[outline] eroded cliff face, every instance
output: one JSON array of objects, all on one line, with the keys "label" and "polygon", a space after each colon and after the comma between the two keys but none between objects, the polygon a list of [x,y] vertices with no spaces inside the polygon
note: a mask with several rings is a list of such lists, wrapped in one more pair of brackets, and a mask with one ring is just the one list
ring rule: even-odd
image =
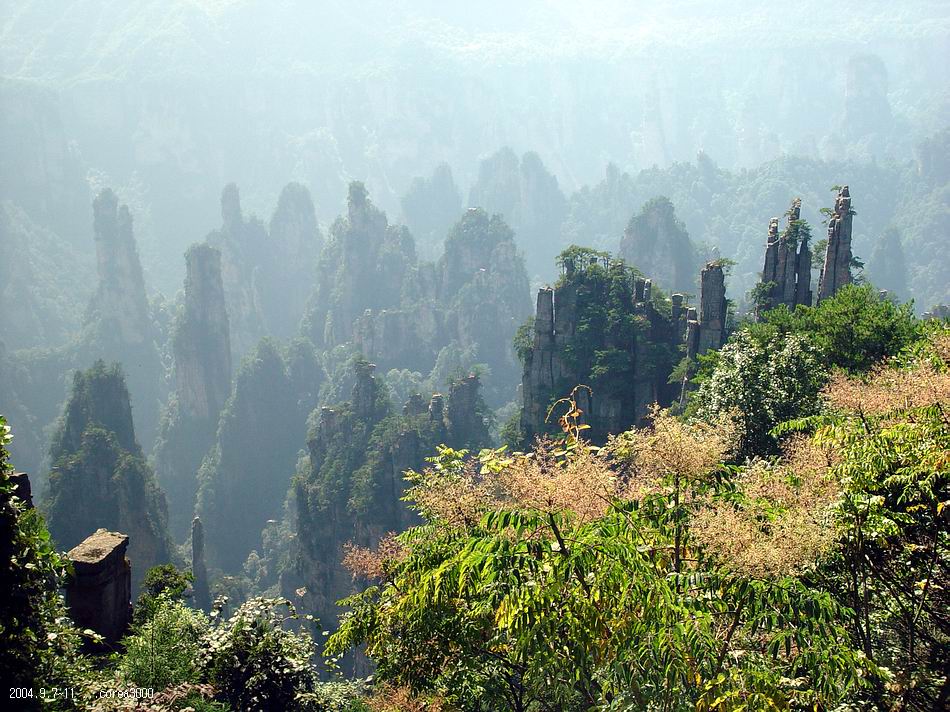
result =
[{"label": "eroded cliff face", "polygon": [[399,413],[394,415],[371,363],[359,361],[354,364],[356,380],[350,401],[331,408],[323,408],[308,437],[308,456],[302,476],[294,482],[293,493],[296,514],[293,523],[292,567],[281,574],[281,589],[290,599],[299,600],[319,617],[324,628],[333,628],[340,612],[335,602],[356,589],[357,584],[342,564],[344,545],[350,542],[366,547],[374,546],[386,532],[401,531],[417,521],[415,516],[401,500],[408,484],[402,475],[407,469],[420,470],[426,465],[425,458],[434,454],[437,445],[444,442],[454,447],[481,447],[487,440],[477,377],[472,376],[452,384],[447,400],[437,393],[427,406],[420,395],[412,396]]},{"label": "eroded cliff face", "polygon": [[801,199],[795,198],[786,214],[787,224],[783,233],[779,234],[779,218],[770,219],[760,294],[756,306],[757,316],[782,304],[791,309],[800,304],[810,306],[812,301],[811,278],[811,264],[812,254],[809,246],[810,232],[809,225],[800,218]]},{"label": "eroded cliff face", "polygon": [[380,310],[367,309],[355,324],[353,339],[364,355],[384,369],[408,367],[426,373],[435,366],[441,352],[448,347],[471,353],[476,362],[487,364],[492,374],[492,387],[487,396],[493,404],[506,402],[517,382],[519,368],[512,344],[514,333],[529,313],[527,276],[522,256],[516,247],[514,234],[499,215],[490,216],[482,209],[473,208],[466,211],[447,236],[444,253],[436,264],[422,263],[408,273],[398,303]]},{"label": "eroded cliff face", "polygon": [[100,358],[121,363],[127,380],[138,422],[140,438],[147,448],[151,446],[157,427],[159,405],[165,394],[164,372],[156,343],[158,330],[150,315],[143,274],[134,238],[131,214],[126,205],[120,205],[117,196],[110,189],[104,189],[93,202],[94,225],[98,278],[98,287],[89,307],[75,358],[77,366]]},{"label": "eroded cliff face", "polygon": [[44,506],[51,534],[61,548],[72,548],[100,528],[123,532],[130,537],[129,555],[133,568],[133,586],[136,590],[149,567],[164,563],[177,563],[173,545],[167,530],[167,507],[164,494],[159,488],[136,440],[129,394],[120,368],[116,365],[107,368],[103,362],[99,362],[86,372],[76,372],[72,393],[53,439],[50,456],[53,465]]},{"label": "eroded cliff face", "polygon": [[818,301],[832,296],[842,287],[852,282],[851,265],[853,259],[852,248],[852,225],[854,212],[852,206],[849,188],[846,184],[839,189],[828,225],[826,253],[819,281]]},{"label": "eroded cliff face", "polygon": [[327,245],[320,260],[317,283],[303,327],[304,334],[318,347],[330,348],[353,340],[355,321],[368,310],[399,309],[405,278],[417,261],[412,237],[405,228],[389,225],[386,215],[373,205],[362,183],[355,182],[350,185],[347,206],[347,215],[336,220],[331,228]]},{"label": "eroded cliff face", "polygon": [[219,250],[221,254],[221,273],[230,325],[230,336],[233,361],[237,362],[266,334],[259,286],[260,266],[267,252],[267,236],[265,227],[255,216],[245,219],[241,208],[239,191],[236,185],[228,184],[223,190],[221,198],[222,227],[209,234],[206,239],[207,244]]},{"label": "eroded cliff face", "polygon": [[170,508],[170,528],[177,541],[185,539],[194,509],[198,470],[205,455],[214,443],[219,415],[230,393],[231,373],[231,353],[229,324],[221,273],[221,256],[218,250],[205,244],[196,244],[187,251],[184,303],[175,321],[172,338],[175,391],[164,411],[154,452],[155,471],[168,496]]},{"label": "eroded cliff face", "polygon": [[323,238],[318,226],[311,196],[307,188],[298,183],[289,183],[282,191],[268,227],[268,258],[262,265],[260,278],[261,304],[265,326],[268,334],[284,339],[292,338],[297,333],[316,279],[319,259],[323,244]]},{"label": "eroded cliff face", "polygon": [[659,197],[646,203],[639,214],[632,217],[625,230],[620,243],[619,256],[632,266],[637,268],[665,290],[684,292],[694,292],[695,278],[701,264],[698,252],[681,221],[677,220],[673,205],[667,198]]},{"label": "eroded cliff face", "polygon": [[656,298],[651,281],[634,275],[622,260],[612,260],[608,255],[578,248],[562,254],[563,273],[555,288],[542,288],[538,293],[532,343],[522,351],[523,362],[521,431],[526,441],[557,428],[557,414],[548,421],[549,410],[556,400],[569,396],[576,385],[589,386],[573,392],[592,440],[596,442],[641,422],[653,401],[668,406],[679,393],[668,382],[669,375],[680,358],[679,351],[686,333],[681,294],[675,319],[672,304]]},{"label": "eroded cliff face", "polygon": [[231,573],[238,572],[250,552],[261,548],[261,532],[268,520],[279,518],[291,478],[295,471],[298,451],[305,438],[308,415],[316,405],[324,373],[311,346],[301,341],[283,347],[265,338],[243,362],[235,379],[231,393],[219,419],[216,441],[200,467],[196,511],[200,516],[205,530],[205,549],[209,567]]}]

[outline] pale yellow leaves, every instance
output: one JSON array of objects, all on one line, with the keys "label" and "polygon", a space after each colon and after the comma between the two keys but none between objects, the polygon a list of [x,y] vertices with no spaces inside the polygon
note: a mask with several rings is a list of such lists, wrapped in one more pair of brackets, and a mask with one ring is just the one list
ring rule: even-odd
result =
[{"label": "pale yellow leaves", "polygon": [[784,457],[776,463],[757,461],[744,468],[735,483],[741,495],[741,504],[719,500],[698,510],[691,520],[691,538],[730,570],[746,576],[766,578],[795,574],[816,561],[834,542],[836,535],[834,524],[834,506],[839,496],[839,486],[828,473],[831,454],[815,445],[810,438],[800,437],[792,440],[785,449]]}]

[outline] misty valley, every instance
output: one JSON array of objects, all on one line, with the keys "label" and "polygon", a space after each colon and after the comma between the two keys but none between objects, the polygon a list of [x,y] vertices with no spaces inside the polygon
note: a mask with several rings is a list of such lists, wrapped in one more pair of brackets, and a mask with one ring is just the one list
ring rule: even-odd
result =
[{"label": "misty valley", "polygon": [[223,0],[80,0],[60,6],[25,0],[0,9],[0,692],[2,709],[185,712],[512,712],[808,710],[918,712],[950,708],[950,45],[950,9],[938,2],[803,3],[792,13],[758,2],[687,0],[668,4],[534,0],[513,4]]}]

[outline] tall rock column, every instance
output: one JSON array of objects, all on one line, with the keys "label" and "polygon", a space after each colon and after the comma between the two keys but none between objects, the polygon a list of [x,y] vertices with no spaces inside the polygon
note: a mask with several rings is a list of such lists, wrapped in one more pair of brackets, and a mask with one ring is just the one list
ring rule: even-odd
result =
[{"label": "tall rock column", "polygon": [[709,262],[701,272],[701,290],[699,310],[699,326],[698,353],[702,354],[711,349],[719,349],[725,341],[725,333],[727,313],[727,300],[725,295],[724,272],[721,264],[714,262]]},{"label": "tall rock column", "polygon": [[455,447],[464,447],[471,450],[477,450],[488,445],[490,441],[487,428],[482,417],[479,390],[480,383],[477,375],[471,375],[465,378],[454,380],[451,384],[447,405],[448,437]]},{"label": "tall rock column", "polygon": [[95,242],[99,283],[95,299],[95,308],[100,319],[108,323],[123,344],[142,344],[150,336],[148,308],[143,274],[132,231],[132,217],[127,205],[119,206],[116,194],[110,189],[103,189],[93,203]]},{"label": "tall rock column", "polygon": [[236,363],[249,352],[265,333],[261,302],[261,265],[268,263],[271,257],[267,237],[267,229],[259,219],[252,215],[246,219],[242,211],[238,187],[232,183],[224,187],[221,198],[222,227],[206,236],[206,244],[221,250],[221,273],[229,319],[232,356]]},{"label": "tall rock column", "polygon": [[107,649],[118,642],[127,629],[131,621],[131,565],[126,556],[129,540],[127,535],[100,528],[67,553],[73,570],[66,583],[66,601],[71,617],[78,627],[91,629],[103,636],[104,646],[94,646]]},{"label": "tall rock column", "polygon": [[175,364],[175,392],[166,409],[154,455],[156,473],[168,496],[170,530],[177,540],[185,539],[194,509],[197,486],[197,472],[205,455],[213,445],[219,415],[229,395],[232,369],[229,324],[221,272],[221,252],[206,244],[195,244],[187,251],[184,305],[175,322],[172,341]]},{"label": "tall rock column", "polygon": [[542,288],[538,290],[536,312],[534,320],[533,347],[524,355],[523,374],[523,395],[522,430],[533,433],[538,423],[543,422],[545,404],[538,397],[554,387],[553,362],[556,357],[555,351],[554,308],[554,290],[550,288]]},{"label": "tall rock column", "polygon": [[850,268],[852,260],[852,224],[853,214],[849,189],[846,184],[839,189],[832,215],[828,225],[828,237],[825,258],[819,282],[818,301],[832,296],[842,287],[852,282]]},{"label": "tall rock column", "polygon": [[87,316],[77,367],[101,358],[121,363],[126,374],[134,408],[141,442],[147,447],[151,446],[158,424],[159,403],[163,400],[163,369],[155,341],[156,334],[150,317],[143,274],[133,234],[132,216],[127,206],[119,204],[116,194],[111,189],[103,189],[93,202],[94,228],[98,276],[98,286]]},{"label": "tall rock column", "polygon": [[208,612],[211,605],[206,565],[204,555],[204,534],[200,518],[195,516],[192,523],[192,566],[194,601],[195,607]]},{"label": "tall rock column", "polygon": [[221,256],[218,250],[205,244],[196,244],[187,250],[184,310],[176,325],[173,341],[176,393],[184,413],[193,418],[217,422],[217,417],[229,395],[232,369],[229,324],[221,272]]}]

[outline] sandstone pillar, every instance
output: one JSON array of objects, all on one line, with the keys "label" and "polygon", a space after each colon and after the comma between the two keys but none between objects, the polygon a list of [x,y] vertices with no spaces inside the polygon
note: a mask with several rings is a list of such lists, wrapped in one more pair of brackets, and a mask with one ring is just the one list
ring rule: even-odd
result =
[{"label": "sandstone pillar", "polygon": [[111,646],[117,642],[126,631],[131,620],[131,565],[126,556],[129,537],[120,533],[99,529],[67,554],[73,566],[73,572],[66,584],[66,602],[72,619],[80,629],[89,628],[103,636],[105,645]]}]

